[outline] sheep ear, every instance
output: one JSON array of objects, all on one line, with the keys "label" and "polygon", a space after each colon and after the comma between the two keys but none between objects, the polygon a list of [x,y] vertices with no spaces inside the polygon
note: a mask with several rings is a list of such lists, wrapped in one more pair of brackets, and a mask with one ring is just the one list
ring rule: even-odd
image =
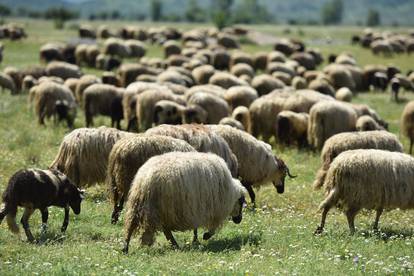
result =
[{"label": "sheep ear", "polygon": [[156,106],[154,110],[154,114],[155,113],[162,111],[164,109],[160,106]]}]

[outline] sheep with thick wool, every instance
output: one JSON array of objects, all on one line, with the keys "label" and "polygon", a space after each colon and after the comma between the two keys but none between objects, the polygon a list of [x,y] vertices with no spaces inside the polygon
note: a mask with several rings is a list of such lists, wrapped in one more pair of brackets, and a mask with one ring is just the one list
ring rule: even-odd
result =
[{"label": "sheep with thick wool", "polygon": [[385,130],[384,127],[383,127],[374,120],[371,116],[367,115],[362,115],[364,116],[359,117],[356,122],[356,130],[359,131],[366,131],[381,130]]},{"label": "sheep with thick wool", "polygon": [[104,182],[106,174],[109,154],[114,144],[122,138],[129,136],[133,136],[134,134],[117,130],[113,128],[101,127],[97,128],[80,128],[73,131],[66,135],[60,145],[59,150],[54,160],[49,167],[57,169],[67,175],[74,183],[78,187],[90,186],[92,184]]},{"label": "sheep with thick wool", "polygon": [[229,116],[230,110],[228,103],[223,99],[219,97],[209,93],[202,92],[198,92],[193,94],[186,102],[190,105],[197,105],[201,107],[207,111],[207,123],[216,124],[223,118]]},{"label": "sheep with thick wool", "polygon": [[311,109],[309,115],[309,121],[307,134],[309,145],[316,149],[321,149],[328,138],[338,133],[352,131],[354,131],[356,126],[357,114],[350,106],[338,101],[326,101],[315,104]]},{"label": "sheep with thick wool", "polygon": [[142,232],[141,241],[143,245],[151,246],[154,242],[154,235],[159,231],[163,231],[166,237],[174,247],[179,247],[171,232],[176,231],[185,231],[200,228],[204,228],[209,231],[204,234],[203,239],[207,240],[219,229],[230,215],[235,223],[241,223],[245,190],[237,179],[233,179],[224,161],[216,155],[207,153],[179,152],[173,152],[151,158],[140,168],[133,181],[126,206],[125,225],[124,223],[125,241],[123,251],[127,254],[132,234],[137,231]]},{"label": "sheep with thick wool", "polygon": [[46,66],[46,72],[48,76],[52,76],[59,77],[65,80],[69,78],[80,78],[82,75],[80,68],[76,65],[64,62],[57,61],[53,61]]},{"label": "sheep with thick wool", "polygon": [[122,98],[124,89],[116,87],[112,85],[104,84],[94,84],[85,89],[83,96],[83,107],[85,115],[85,123],[87,127],[93,125],[93,117],[97,115],[102,115],[111,117],[111,126],[119,129],[121,128],[120,123],[123,118],[122,102]]},{"label": "sheep with thick wool", "polygon": [[119,215],[123,208],[124,202],[127,198],[131,183],[135,175],[141,166],[149,159],[154,156],[160,155],[169,152],[186,152],[197,151],[185,141],[166,136],[156,135],[137,135],[133,137],[127,137],[119,140],[113,147],[109,156],[107,176],[106,177],[106,182],[109,189],[114,208],[112,214],[112,223],[115,224],[118,220]]},{"label": "sheep with thick wool", "polygon": [[2,90],[6,89],[10,91],[12,95],[13,94],[16,94],[17,92],[16,86],[14,81],[9,75],[2,72],[0,72],[0,86]]},{"label": "sheep with thick wool", "polygon": [[346,132],[337,134],[329,138],[324,145],[321,154],[321,160],[322,166],[318,171],[313,186],[316,189],[321,188],[325,180],[328,169],[335,158],[341,153],[349,150],[360,149],[377,149],[398,152],[403,152],[403,146],[395,135],[386,131],[363,131],[361,132]]},{"label": "sheep with thick wool", "polygon": [[258,98],[258,94],[256,90],[254,88],[247,86],[233,86],[226,91],[224,95],[225,100],[228,102],[229,106],[233,109],[237,108],[238,106],[242,106],[249,107],[252,102]]},{"label": "sheep with thick wool", "polygon": [[30,98],[34,100],[35,110],[36,116],[37,114],[39,124],[43,125],[45,124],[44,120],[53,116],[56,122],[65,119],[69,128],[72,128],[76,115],[76,104],[75,99],[71,91],[66,86],[49,81],[45,81],[36,86],[33,87],[32,98]]},{"label": "sheep with thick wool", "polygon": [[323,185],[326,192],[326,197],[319,207],[322,212],[322,216],[321,223],[314,233],[318,234],[322,232],[324,228],[327,214],[332,207],[337,206],[340,202],[340,207],[346,215],[351,235],[355,232],[354,218],[361,209],[376,210],[376,215],[373,228],[378,230],[378,223],[381,215],[384,209],[394,209],[398,208],[402,210],[410,209],[414,209],[414,184],[412,180],[414,179],[414,158],[407,154],[373,149],[360,149],[343,152],[335,158],[328,171]]},{"label": "sheep with thick wool", "polygon": [[291,111],[282,111],[277,115],[275,131],[275,136],[278,142],[288,145],[295,143],[299,146],[307,146],[307,131],[309,119],[309,115],[306,113],[298,113]]},{"label": "sheep with thick wool", "polygon": [[245,132],[229,126],[221,125],[207,125],[211,132],[220,135],[228,144],[237,159],[238,169],[238,174],[241,179],[243,185],[247,190],[253,204],[255,204],[255,194],[252,187],[259,187],[270,182],[272,182],[278,193],[284,193],[285,176],[294,177],[290,173],[288,168],[283,160],[274,155],[270,145],[254,138],[253,136]]},{"label": "sheep with thick wool", "polygon": [[233,110],[232,115],[231,117],[241,123],[245,131],[249,132],[250,134],[251,128],[251,124],[250,113],[248,108],[244,106],[239,106]]},{"label": "sheep with thick wool", "polygon": [[406,104],[402,113],[401,118],[401,130],[404,135],[409,138],[410,142],[409,152],[411,155],[414,141],[414,101],[410,101],[410,102]]},{"label": "sheep with thick wool", "polygon": [[210,131],[205,125],[189,124],[185,124],[181,125],[161,125],[150,129],[145,132],[148,135],[161,135],[168,136],[186,141],[199,152],[211,152],[223,158],[228,166],[233,176],[237,176],[238,172],[238,165],[236,156],[233,153],[225,139],[224,139],[219,135]]}]

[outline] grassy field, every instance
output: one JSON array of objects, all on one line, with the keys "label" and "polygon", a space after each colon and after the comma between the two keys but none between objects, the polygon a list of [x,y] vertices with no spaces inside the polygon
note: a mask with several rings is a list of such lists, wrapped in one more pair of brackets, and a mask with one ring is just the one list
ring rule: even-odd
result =
[{"label": "grassy field", "polygon": [[[63,210],[50,207],[49,232],[40,237],[40,215],[37,211],[31,220],[32,230],[40,242],[35,245],[25,242],[23,233],[20,238],[11,234],[4,223],[0,227],[0,275],[43,274],[139,274],[276,274],[295,275],[329,274],[338,275],[379,274],[414,274],[414,234],[412,226],[414,212],[393,211],[385,213],[380,223],[381,233],[369,231],[374,213],[364,212],[357,217],[357,233],[350,237],[345,217],[336,210],[329,214],[325,234],[316,237],[312,235],[320,219],[317,207],[323,197],[321,193],[312,191],[311,184],[320,164],[319,153],[275,146],[275,152],[285,160],[293,173],[299,176],[294,180],[287,180],[286,194],[278,195],[272,186],[262,188],[258,193],[258,208],[246,210],[243,221],[239,226],[229,223],[212,239],[197,246],[191,245],[192,233],[174,233],[181,249],[173,250],[162,235],[158,236],[156,244],[151,248],[140,248],[137,238],[132,241],[129,256],[121,254],[123,232],[122,223],[115,226],[110,224],[111,207],[107,199],[106,187],[100,186],[87,189],[88,196],[82,207],[82,213],[78,216],[72,215],[67,233],[63,236],[59,231],[63,218]],[[63,136],[67,131],[63,126],[38,127],[33,113],[27,107],[27,95],[11,96],[7,93],[0,93],[0,191],[4,190],[10,176],[18,169],[32,167],[46,168],[53,159]],[[22,67],[38,63],[38,52],[40,45],[48,41],[64,41],[77,37],[74,30],[55,31],[50,23],[39,21],[30,21],[26,25],[29,38],[19,42],[4,42],[6,48],[1,68],[8,66]],[[370,63],[395,64],[404,70],[413,69],[409,58],[403,56],[390,59],[376,59],[367,51],[347,44],[351,33],[359,31],[355,28],[329,28],[299,27],[304,33],[303,39],[320,48],[324,53],[348,51],[356,56],[360,65]],[[399,118],[404,105],[390,102],[388,94],[365,93],[356,97],[354,101],[368,104],[390,123],[390,130],[399,135]],[[257,26],[256,29],[278,35],[282,34],[285,27]],[[250,52],[269,50],[268,46],[259,47],[250,45],[243,48]],[[149,55],[156,56],[161,54],[160,47],[150,47]],[[343,44],[336,45],[320,43],[328,37]],[[83,127],[83,116],[80,111],[76,126]],[[109,124],[108,120],[100,117],[95,124]],[[412,94],[404,93],[403,97],[407,100],[414,99]],[[406,148],[407,139],[400,137]],[[125,23],[115,21],[114,27]],[[192,25],[179,25],[185,29]],[[291,36],[297,33],[294,27]]]}]

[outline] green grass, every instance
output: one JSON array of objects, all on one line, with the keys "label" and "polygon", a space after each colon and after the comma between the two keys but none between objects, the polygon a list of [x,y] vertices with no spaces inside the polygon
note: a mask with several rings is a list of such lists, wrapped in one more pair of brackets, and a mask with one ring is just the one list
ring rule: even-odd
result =
[{"label": "green grass", "polygon": [[[300,274],[304,275],[323,274],[343,275],[374,274],[414,274],[414,262],[413,249],[414,243],[412,223],[414,219],[414,212],[392,211],[383,215],[380,226],[382,230],[379,234],[369,230],[374,214],[365,211],[357,217],[357,234],[349,236],[345,217],[334,209],[328,216],[326,233],[319,237],[312,235],[321,217],[316,208],[324,196],[310,188],[319,164],[319,153],[288,148],[275,147],[276,153],[284,159],[293,173],[299,176],[294,180],[287,180],[286,194],[278,195],[272,186],[264,187],[257,193],[259,208],[246,210],[243,222],[239,226],[229,223],[212,239],[197,246],[191,246],[192,233],[174,233],[182,249],[172,250],[162,234],[158,235],[156,244],[151,248],[141,248],[137,239],[132,240],[129,256],[124,256],[121,252],[123,234],[122,223],[115,226],[110,224],[111,207],[106,198],[106,187],[99,186],[88,189],[88,197],[83,205],[80,216],[72,215],[67,233],[63,236],[59,231],[63,218],[63,211],[57,208],[50,208],[49,231],[45,236],[40,236],[40,215],[37,211],[31,220],[32,232],[41,241],[36,246],[25,242],[23,232],[20,238],[8,231],[4,222],[0,227],[0,275],[41,274],[218,274]],[[63,126],[54,126],[50,121],[46,127],[38,126],[32,111],[27,107],[27,95],[11,96],[7,93],[0,93],[0,191],[4,190],[10,175],[22,168],[35,167],[46,168],[53,159],[63,136],[67,131]],[[29,38],[21,42],[6,42],[5,58],[2,67],[9,65],[20,67],[38,63],[38,50],[42,43],[69,39],[77,35],[73,30],[55,31],[50,23],[39,21],[30,21],[27,25]],[[399,117],[405,104],[390,102],[388,95],[369,93],[359,95],[353,101],[368,104],[390,123],[390,130],[399,136]],[[410,61],[405,55],[392,59],[374,58],[368,51],[348,45],[320,47],[326,53],[346,50],[354,54],[361,65],[374,62],[386,64],[392,62],[405,70],[410,68]],[[328,34],[334,38],[345,39],[355,30],[342,28],[337,31],[311,27],[302,27],[305,33],[305,40],[317,36],[324,37]],[[257,29],[281,35],[283,27],[256,26]],[[245,51],[271,50],[269,46],[261,47],[248,45]],[[149,53],[153,56],[161,56],[160,47],[150,47]],[[75,126],[83,126],[83,115],[80,111]],[[109,124],[109,119],[99,117],[95,124]],[[414,99],[412,94],[406,93],[401,96],[408,100]],[[407,139],[400,137],[406,148]],[[116,27],[123,23],[115,22]]]}]

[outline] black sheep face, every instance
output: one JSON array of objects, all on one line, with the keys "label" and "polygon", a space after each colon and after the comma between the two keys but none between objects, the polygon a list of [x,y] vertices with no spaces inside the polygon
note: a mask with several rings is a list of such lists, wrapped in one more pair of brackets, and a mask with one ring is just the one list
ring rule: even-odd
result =
[{"label": "black sheep face", "polygon": [[235,205],[231,215],[232,217],[232,221],[237,224],[239,224],[242,220],[242,214],[243,208],[244,208],[246,204],[245,197],[243,196],[239,198]]},{"label": "black sheep face", "polygon": [[58,116],[58,121],[66,120],[69,128],[73,127],[74,120],[76,116],[76,106],[70,106],[70,104],[65,100],[57,100],[55,104],[56,112]]},{"label": "black sheep face", "polygon": [[178,110],[175,106],[159,106],[159,105],[155,107],[154,114],[153,122],[157,125],[164,124],[180,124],[182,123],[182,119],[180,114]]},{"label": "black sheep face", "polygon": [[76,215],[80,214],[81,210],[81,203],[84,197],[84,191],[77,188],[73,185],[69,185],[66,189],[65,191],[67,199],[68,199],[68,203],[71,208]]}]

